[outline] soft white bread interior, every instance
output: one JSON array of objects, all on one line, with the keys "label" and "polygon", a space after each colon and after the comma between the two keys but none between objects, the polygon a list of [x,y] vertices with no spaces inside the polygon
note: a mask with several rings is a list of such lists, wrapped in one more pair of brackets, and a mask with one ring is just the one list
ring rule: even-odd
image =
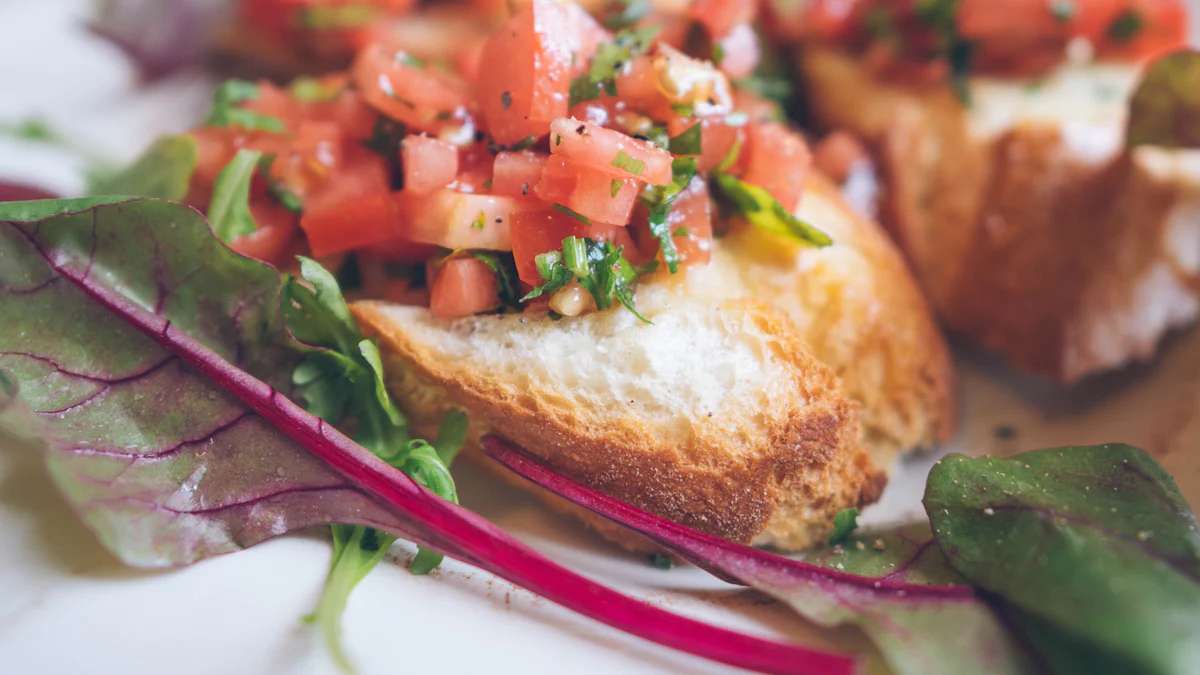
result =
[{"label": "soft white bread interior", "polygon": [[[750,228],[736,228],[717,242],[711,264],[644,280],[637,292],[638,309],[655,323],[647,326],[622,309],[555,321],[530,313],[438,321],[424,309],[357,302],[353,311],[369,333],[377,334],[388,362],[389,388],[427,434],[450,406],[466,409],[472,420],[469,448],[489,430],[516,441],[565,472],[618,497],[685,523],[732,539],[801,549],[827,535],[836,511],[877,497],[884,478],[875,466],[887,467],[897,452],[943,439],[954,427],[952,372],[946,347],[901,258],[877,227],[849,209],[829,182],[812,177],[798,214],[830,232],[836,244],[824,249],[806,248]],[[634,548],[640,543],[601,521],[588,519],[603,532]]]},{"label": "soft white bread interior", "polygon": [[1137,67],[1124,65],[1068,65],[1035,82],[977,78],[970,80],[970,105],[964,105],[949,87],[916,87],[880,81],[850,55],[813,45],[800,52],[798,64],[814,120],[823,130],[843,129],[861,136],[875,153],[884,184],[881,219],[910,260],[936,311],[951,327],[1004,354],[1018,366],[1067,381],[1151,356],[1165,331],[1194,321],[1200,306],[1200,153],[1143,147],[1129,152],[1122,146],[1127,100],[1138,76]]},{"label": "soft white bread interior", "polygon": [[[747,301],[718,302],[680,292],[679,285],[649,282],[638,289],[638,308],[653,324],[645,324],[623,309],[552,321],[547,315],[487,315],[448,321],[435,319],[427,309],[363,302],[352,307],[359,322],[378,335],[387,360],[390,390],[426,436],[437,430],[427,425],[455,406],[470,416],[469,454],[483,433],[496,433],[520,444],[561,471],[618,498],[690,526],[737,541],[803,548],[827,535],[836,512],[876,499],[885,479],[859,443],[858,406],[844,397],[832,372],[816,360],[796,333],[772,311]],[[627,545],[639,548],[639,539],[615,537]]]}]

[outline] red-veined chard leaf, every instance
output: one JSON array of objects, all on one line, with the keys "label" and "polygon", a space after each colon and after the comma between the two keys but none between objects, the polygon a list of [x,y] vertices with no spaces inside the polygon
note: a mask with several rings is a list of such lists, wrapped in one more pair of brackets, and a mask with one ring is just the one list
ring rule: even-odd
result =
[{"label": "red-veined chard leaf", "polygon": [[[740,634],[682,617],[625,596],[560,567],[470,511],[438,497],[290,400],[292,369],[306,352],[284,329],[280,309],[280,278],[273,268],[233,253],[214,237],[202,215],[185,206],[150,199],[108,203],[93,199],[0,204],[0,322],[0,370],[6,371],[3,421],[27,433],[36,425],[46,442],[46,462],[56,486],[106,547],[127,564],[144,567],[177,566],[249,546],[294,529],[320,524],[356,524],[383,530],[485,569],[577,612],[650,641],[746,669],[772,673],[835,674],[855,672],[854,659]],[[31,414],[13,418],[22,406]]]},{"label": "red-veined chard leaf", "polygon": [[[640,533],[662,547],[725,580],[754,588],[786,602],[807,619],[824,626],[855,624],[862,628],[880,649],[889,665],[903,675],[1020,673],[1029,672],[1025,658],[993,611],[947,566],[926,528],[907,529],[882,537],[852,536],[848,545],[816,553],[811,565],[717,538],[650,514],[558,474],[510,443],[488,436],[483,443],[488,454],[512,471],[565,498]],[[881,539],[882,550],[875,549],[875,539]]]},{"label": "red-veined chard leaf", "polygon": [[1131,147],[1149,145],[1177,148],[1200,148],[1200,51],[1182,50],[1160,58],[1148,66],[1130,101],[1126,133],[1126,144]]},{"label": "red-veined chard leaf", "polygon": [[1120,443],[1100,446],[1055,448],[1024,453],[1012,458],[949,456],[933,467],[924,498],[937,541],[952,566],[972,583],[998,596],[1055,672],[1183,674],[1200,670],[1200,537],[1196,519],[1169,474],[1144,451]]}]

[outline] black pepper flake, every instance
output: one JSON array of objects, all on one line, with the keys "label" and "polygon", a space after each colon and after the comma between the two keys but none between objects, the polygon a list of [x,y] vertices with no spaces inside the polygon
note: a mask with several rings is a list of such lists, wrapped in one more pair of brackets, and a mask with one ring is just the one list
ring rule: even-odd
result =
[{"label": "black pepper flake", "polygon": [[640,134],[636,134],[632,137],[638,140],[646,141],[647,142],[651,142],[651,139],[647,136]]},{"label": "black pepper flake", "polygon": [[502,218],[497,217],[494,221],[496,223],[503,223]]},{"label": "black pepper flake", "polygon": [[583,135],[586,130],[586,126],[585,125],[581,125],[576,129],[576,133],[580,135]]},{"label": "black pepper flake", "polygon": [[529,183],[523,183],[522,189],[521,190],[521,194],[524,195],[528,195],[529,185]]},{"label": "black pepper flake", "polygon": [[483,131],[475,131],[474,138],[475,142],[483,142],[486,137]]}]

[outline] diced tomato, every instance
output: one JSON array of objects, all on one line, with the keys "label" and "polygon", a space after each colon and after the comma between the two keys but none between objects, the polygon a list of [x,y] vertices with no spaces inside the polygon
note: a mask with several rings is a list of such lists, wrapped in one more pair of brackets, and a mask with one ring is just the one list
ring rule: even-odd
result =
[{"label": "diced tomato", "polygon": [[588,170],[601,172],[615,178],[640,180],[655,185],[667,185],[673,180],[671,166],[673,158],[670,153],[648,142],[635,139],[618,131],[603,128],[569,118],[562,118],[554,121],[551,127],[551,152],[555,155],[561,155],[582,171]]},{"label": "diced tomato", "polygon": [[748,124],[747,137],[743,150],[745,167],[742,179],[767,190],[790,212],[797,207],[804,188],[804,182],[811,163],[811,155],[804,140],[799,134],[776,122]]},{"label": "diced tomato", "polygon": [[493,309],[500,304],[495,274],[486,263],[473,257],[464,256],[447,260],[441,265],[431,285],[430,296],[430,308],[433,314],[440,318],[452,318],[471,315]]},{"label": "diced tomato", "polygon": [[538,285],[544,282],[537,268],[536,256],[547,252],[561,250],[563,239],[570,236],[583,237],[603,241],[613,237],[616,231],[624,228],[594,225],[590,227],[569,216],[553,210],[541,210],[514,214],[511,225],[512,233],[512,248],[519,277],[524,282],[531,285]]},{"label": "diced tomato", "polygon": [[230,248],[239,253],[279,267],[285,265],[291,256],[301,252],[297,246],[298,240],[297,215],[282,207],[265,200],[257,200],[250,204],[251,213],[258,227],[254,232],[236,237],[229,244]]},{"label": "diced tomato", "polygon": [[721,57],[717,65],[728,77],[736,79],[746,77],[752,74],[757,67],[761,57],[761,52],[758,35],[750,24],[739,24],[723,37],[716,41],[714,49],[719,48]]},{"label": "diced tomato", "polygon": [[753,21],[757,12],[757,3],[753,0],[697,0],[690,5],[688,12],[690,16],[704,26],[711,37],[719,39],[727,35],[739,25],[746,25]]},{"label": "diced tomato", "polygon": [[517,197],[467,193],[449,189],[439,189],[426,194],[414,194],[407,191],[396,193],[395,200],[404,218],[403,235],[413,241],[436,245],[451,249],[476,249],[511,250],[510,226],[514,215],[521,212],[544,209],[544,205],[538,200],[531,197]]},{"label": "diced tomato", "polygon": [[499,144],[512,145],[527,137],[539,138],[547,134],[551,120],[566,115],[572,68],[572,14],[566,7],[551,0],[534,0],[519,10],[489,38],[484,48],[477,91],[480,106],[487,128]]},{"label": "diced tomato", "polygon": [[698,120],[690,118],[676,118],[668,122],[668,133],[672,136],[677,136],[698,122],[701,126],[701,146],[702,154],[697,159],[697,169],[702,172],[714,169],[724,161],[738,144],[740,138],[744,141],[747,125],[730,124],[722,117],[720,118],[705,118]]},{"label": "diced tomato", "polygon": [[1137,60],[1153,58],[1187,45],[1188,9],[1180,0],[1109,0],[1100,4],[1111,6],[1106,12],[1096,11],[1094,25],[1080,26],[1081,31],[1090,31],[1084,35],[1092,36],[1098,57]]},{"label": "diced tomato", "polygon": [[501,152],[495,156],[492,181],[492,193],[500,195],[521,196],[529,195],[541,179],[543,170],[548,156],[543,153],[527,151]]},{"label": "diced tomato", "polygon": [[426,136],[407,136],[403,141],[401,152],[404,175],[404,189],[419,192],[426,192],[449,185],[455,178],[458,173],[459,158],[457,148],[446,142]]},{"label": "diced tomato", "polygon": [[472,103],[469,86],[457,75],[432,68],[419,66],[403,53],[376,42],[360,52],[353,66],[354,81],[369,105],[391,118],[404,123],[414,130],[436,133],[442,129],[462,125],[469,116],[469,109]]},{"label": "diced tomato", "polygon": [[702,178],[695,176],[685,191],[680,193],[668,214],[667,221],[681,264],[690,265],[702,265],[709,263],[713,241],[712,216],[712,204],[707,187],[707,182]]},{"label": "diced tomato", "polygon": [[654,54],[649,56],[643,55],[633,58],[617,77],[616,87],[626,105],[643,110],[656,119],[665,120],[680,114],[680,109],[689,108],[691,115],[702,117],[728,114],[732,109],[732,94],[726,75],[709,61],[694,59],[668,45],[659,44]]},{"label": "diced tomato", "polygon": [[399,214],[389,190],[387,168],[381,157],[364,155],[354,163],[346,166],[312,192],[306,200],[300,223],[306,234],[314,255],[328,255],[395,238],[401,234]]},{"label": "diced tomato", "polygon": [[607,174],[579,168],[559,154],[547,161],[536,189],[537,196],[549,203],[557,203],[595,222],[608,224],[627,225],[642,184],[632,179],[619,179]]}]

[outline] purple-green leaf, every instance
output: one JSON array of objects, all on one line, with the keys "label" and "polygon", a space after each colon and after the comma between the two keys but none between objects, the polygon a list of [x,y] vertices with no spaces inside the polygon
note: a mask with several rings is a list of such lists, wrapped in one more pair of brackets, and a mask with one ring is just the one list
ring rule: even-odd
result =
[{"label": "purple-green leaf", "polygon": [[379,529],[485,569],[577,612],[650,641],[749,670],[793,675],[848,674],[855,671],[854,659],[736,633],[676,615],[625,596],[556,565],[474,513],[438,497],[290,400],[292,368],[307,350],[292,339],[280,318],[280,278],[273,268],[235,254],[216,239],[201,215],[186,206],[151,199],[108,203],[95,199],[0,204],[0,373],[0,422],[42,434],[50,476],[82,519],[120,560],[142,567],[169,567],[240,549],[294,529],[319,524],[357,524]]},{"label": "purple-green leaf", "polygon": [[1062,644],[1070,644],[1072,654],[1095,654],[1103,668],[1075,668],[1069,672],[1129,672],[1167,674],[1196,673],[1200,658],[1200,533],[1194,516],[1169,474],[1144,451],[1120,443],[1100,446],[1058,448],[1028,452],[1012,458],[948,456],[932,469],[924,498],[938,544],[953,567],[972,583],[997,595],[1034,637],[1053,631],[1061,644],[1040,645],[1058,672],[1079,659],[1062,653]]},{"label": "purple-green leaf", "polygon": [[1175,148],[1200,148],[1200,51],[1186,49],[1161,57],[1148,66],[1131,99],[1126,132],[1126,143],[1129,147],[1152,145]]},{"label": "purple-green leaf", "polygon": [[726,541],[650,514],[562,476],[511,444],[494,436],[483,440],[487,453],[512,471],[573,502],[640,533],[662,547],[725,580],[755,588],[785,602],[806,618],[825,627],[851,623],[862,628],[879,648],[888,664],[901,675],[1019,674],[1030,670],[1024,656],[992,610],[948,567],[929,535],[928,528],[907,528],[883,537],[852,536],[847,545],[821,550],[805,563]]}]

